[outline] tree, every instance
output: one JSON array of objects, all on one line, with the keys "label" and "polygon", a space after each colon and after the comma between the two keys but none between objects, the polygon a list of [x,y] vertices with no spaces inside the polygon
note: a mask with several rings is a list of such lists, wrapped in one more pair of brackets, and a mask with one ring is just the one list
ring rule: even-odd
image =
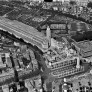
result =
[{"label": "tree", "polygon": [[69,5],[76,5],[76,3],[77,2],[73,1],[68,2],[71,4]]},{"label": "tree", "polygon": [[88,8],[92,8],[92,2],[89,2],[87,5]]}]

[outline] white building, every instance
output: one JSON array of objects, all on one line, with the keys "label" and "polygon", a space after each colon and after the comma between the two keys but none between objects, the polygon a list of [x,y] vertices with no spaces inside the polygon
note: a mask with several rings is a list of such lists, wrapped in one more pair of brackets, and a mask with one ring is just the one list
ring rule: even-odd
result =
[{"label": "white building", "polygon": [[58,49],[63,48],[64,43],[63,42],[59,42],[52,38],[51,39],[51,47],[57,48]]},{"label": "white building", "polygon": [[79,5],[86,6],[89,1],[90,0],[76,0]]},{"label": "white building", "polygon": [[7,85],[3,85],[2,88],[3,92],[9,92],[9,86]]}]

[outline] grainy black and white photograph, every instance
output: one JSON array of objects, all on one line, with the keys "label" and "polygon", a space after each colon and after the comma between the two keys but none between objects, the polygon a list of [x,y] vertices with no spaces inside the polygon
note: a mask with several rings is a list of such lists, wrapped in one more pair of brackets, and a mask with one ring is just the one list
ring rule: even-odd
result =
[{"label": "grainy black and white photograph", "polygon": [[0,92],[92,92],[92,0],[0,0]]}]

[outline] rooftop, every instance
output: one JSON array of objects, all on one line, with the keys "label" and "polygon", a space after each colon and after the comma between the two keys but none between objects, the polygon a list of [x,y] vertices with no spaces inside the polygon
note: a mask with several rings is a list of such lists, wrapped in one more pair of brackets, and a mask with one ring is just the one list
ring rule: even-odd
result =
[{"label": "rooftop", "polygon": [[44,37],[44,35],[39,32],[38,31],[38,30],[31,26],[29,26],[23,23],[16,21],[17,20],[12,21],[6,18],[0,17],[0,22],[4,23],[11,26],[11,27],[15,27],[27,32],[30,34],[38,36],[40,39],[40,37]]},{"label": "rooftop", "polygon": [[92,51],[92,42],[87,40],[85,41],[81,41],[77,43],[77,45],[83,52],[87,52]]}]

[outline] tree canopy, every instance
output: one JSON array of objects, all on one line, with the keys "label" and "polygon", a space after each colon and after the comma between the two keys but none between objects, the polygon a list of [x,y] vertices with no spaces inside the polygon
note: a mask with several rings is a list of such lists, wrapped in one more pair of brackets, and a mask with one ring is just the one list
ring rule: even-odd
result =
[{"label": "tree canopy", "polygon": [[70,1],[70,3],[69,1],[70,5],[75,5],[77,3],[74,1]]},{"label": "tree canopy", "polygon": [[92,2],[89,2],[87,5],[88,8],[92,8]]}]

